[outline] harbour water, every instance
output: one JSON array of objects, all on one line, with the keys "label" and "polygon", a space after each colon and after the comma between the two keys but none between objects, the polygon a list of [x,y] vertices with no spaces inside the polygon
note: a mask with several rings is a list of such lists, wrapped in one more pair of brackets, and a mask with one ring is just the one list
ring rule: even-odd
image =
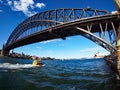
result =
[{"label": "harbour water", "polygon": [[32,60],[19,59],[3,57],[0,57],[0,90],[119,90],[120,88],[120,80],[117,79],[116,76],[110,69],[106,63],[103,59],[96,59],[78,60],[63,60],[65,61],[59,60],[44,60],[44,66],[40,67],[33,67],[32,64]]}]

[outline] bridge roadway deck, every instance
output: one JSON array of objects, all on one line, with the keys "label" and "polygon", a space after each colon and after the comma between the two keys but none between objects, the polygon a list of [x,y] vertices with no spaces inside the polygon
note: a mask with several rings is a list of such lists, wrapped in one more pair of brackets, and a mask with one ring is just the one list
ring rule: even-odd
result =
[{"label": "bridge roadway deck", "polygon": [[[74,21],[68,22],[62,24],[56,25],[58,26],[47,28],[49,29],[43,30],[41,31],[25,37],[16,41],[17,42],[14,42],[10,45],[9,45],[4,48],[8,51],[17,47],[19,47],[25,45],[34,43],[48,40],[61,38],[64,39],[69,36],[81,35],[85,34],[84,33],[76,29],[75,27],[78,27],[86,29],[87,28],[86,26],[91,24],[95,26],[93,28],[92,26],[92,31],[91,31],[92,33],[99,32],[100,32],[100,29],[98,27],[98,23],[100,23],[104,26],[105,23],[108,22],[112,22],[110,21],[114,22],[114,24],[116,27],[119,26],[118,19],[119,21],[120,14],[107,14],[109,15],[97,16],[86,18],[79,19]],[[109,24],[107,30],[111,30],[112,28],[111,24],[110,26]]]}]

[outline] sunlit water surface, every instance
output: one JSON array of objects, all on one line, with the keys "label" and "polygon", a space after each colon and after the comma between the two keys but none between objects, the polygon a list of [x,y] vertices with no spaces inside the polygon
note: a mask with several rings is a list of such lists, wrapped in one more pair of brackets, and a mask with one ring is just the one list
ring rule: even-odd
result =
[{"label": "sunlit water surface", "polygon": [[96,59],[78,60],[63,60],[65,61],[60,60],[56,60],[52,61],[53,60],[46,60],[42,62],[44,62],[44,66],[40,67],[33,67],[32,64],[33,61],[31,60],[19,59],[15,59],[4,57],[0,57],[0,90],[120,90],[120,80],[117,80],[116,76],[110,69],[106,63],[103,59]]}]

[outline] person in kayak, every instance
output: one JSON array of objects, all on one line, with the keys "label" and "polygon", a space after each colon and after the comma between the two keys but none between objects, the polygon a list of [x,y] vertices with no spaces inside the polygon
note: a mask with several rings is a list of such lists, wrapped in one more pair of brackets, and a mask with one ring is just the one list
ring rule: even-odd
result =
[{"label": "person in kayak", "polygon": [[35,66],[42,66],[43,64],[41,61],[41,60],[36,59],[34,60],[32,65]]}]

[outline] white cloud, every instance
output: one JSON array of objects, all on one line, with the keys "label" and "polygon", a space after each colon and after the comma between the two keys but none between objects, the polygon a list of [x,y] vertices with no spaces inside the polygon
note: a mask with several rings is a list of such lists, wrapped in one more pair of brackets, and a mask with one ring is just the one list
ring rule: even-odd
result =
[{"label": "white cloud", "polygon": [[42,47],[35,47],[38,49],[42,49]]},{"label": "white cloud", "polygon": [[37,3],[36,6],[37,7],[41,9],[41,8],[47,6],[43,3]]},{"label": "white cloud", "polygon": [[45,4],[43,3],[35,3],[34,0],[13,0],[15,1],[11,0],[7,0],[8,5],[10,6],[13,11],[19,11],[23,12],[26,16],[31,16],[37,13],[37,11],[35,11],[35,8],[39,8],[42,9],[40,8],[45,7]]},{"label": "white cloud", "polygon": [[14,1],[14,10],[19,11],[28,12],[28,8],[31,7],[33,7],[34,1],[32,0],[22,0],[18,1]]},{"label": "white cloud", "polygon": [[96,47],[87,48],[80,50],[80,52],[86,54],[84,53],[89,54],[94,54],[98,52],[99,52],[104,55],[108,55],[110,53],[103,48],[99,46],[94,46]]},{"label": "white cloud", "polygon": [[50,40],[41,42],[39,43],[46,44],[52,42],[57,42],[62,40],[58,39],[52,39],[54,40]]},{"label": "white cloud", "polygon": [[3,11],[1,10],[0,10],[1,13]]},{"label": "white cloud", "polygon": [[1,3],[4,1],[0,0]]},{"label": "white cloud", "polygon": [[8,0],[7,0],[8,4],[8,5],[12,5],[12,1]]},{"label": "white cloud", "polygon": [[[0,4],[1,3],[4,1],[0,0]],[[1,12],[2,12],[1,8],[0,11]]]},{"label": "white cloud", "polygon": [[98,51],[102,48],[98,47],[92,47],[90,48],[86,48],[79,51],[82,52],[89,52],[94,51]]}]

